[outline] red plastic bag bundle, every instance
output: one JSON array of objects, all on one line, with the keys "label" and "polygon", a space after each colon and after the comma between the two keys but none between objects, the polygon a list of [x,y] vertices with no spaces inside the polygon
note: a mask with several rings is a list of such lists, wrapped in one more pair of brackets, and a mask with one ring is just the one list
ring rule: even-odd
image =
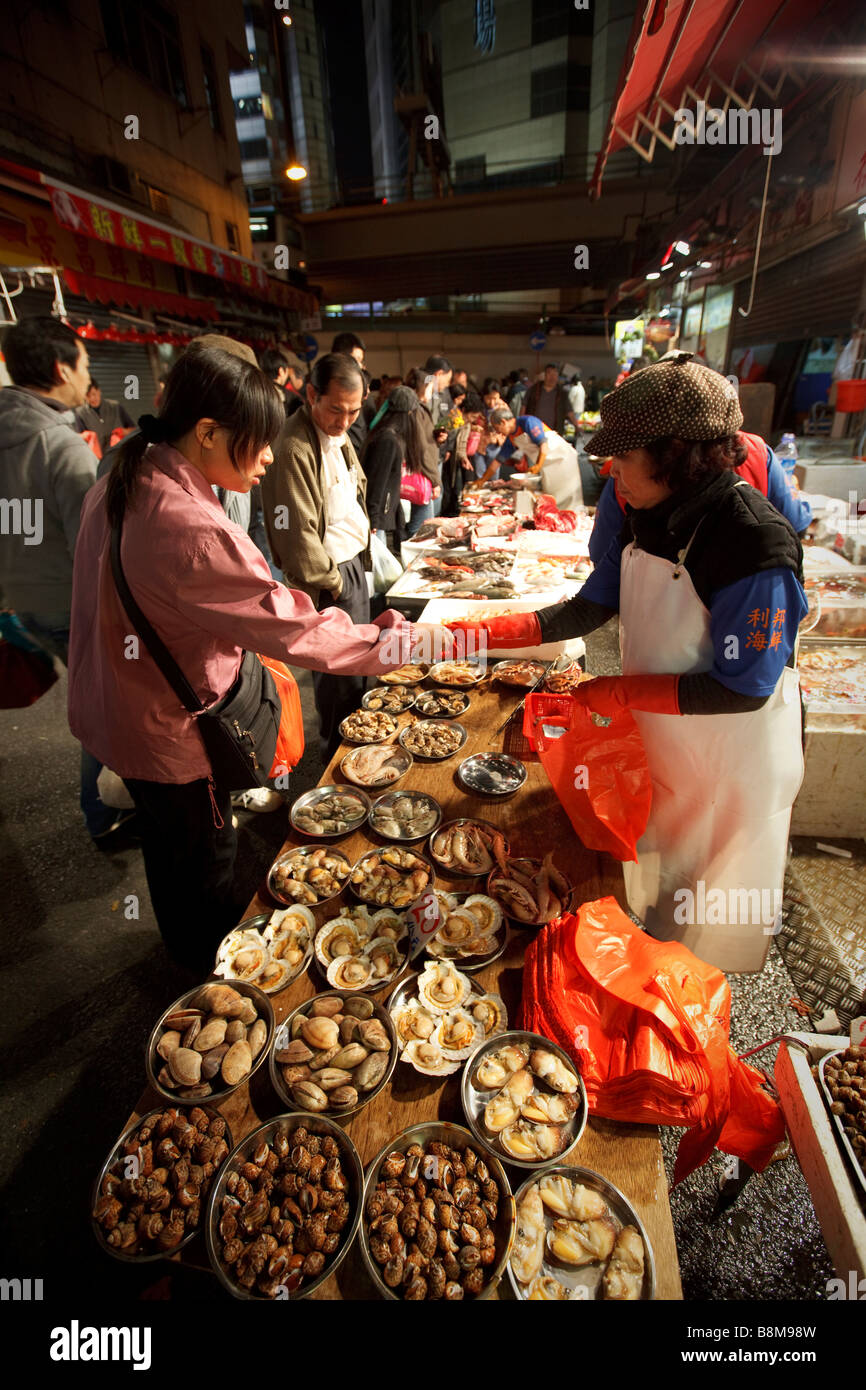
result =
[{"label": "red plastic bag bundle", "polygon": [[568,913],[542,929],[531,941],[525,960],[520,1026],[557,1041],[577,1063],[585,1083],[591,1112],[607,1119],[688,1127],[679,1147],[674,1174],[675,1184],[708,1159],[714,1147],[742,1158],[758,1171],[765,1167],[786,1130],[780,1106],[762,1089],[763,1074],[739,1060],[729,1045],[730,990],[723,973],[701,961],[680,943],[656,941],[631,922],[612,897],[581,905],[577,916]]},{"label": "red plastic bag bundle", "polygon": [[551,784],[581,842],[590,849],[605,851],[620,860],[637,860],[636,845],[646,827],[652,800],[651,778],[642,739],[633,715],[625,709],[609,719],[599,717],[568,695],[552,695],[539,692],[526,696],[523,732],[537,752]]}]

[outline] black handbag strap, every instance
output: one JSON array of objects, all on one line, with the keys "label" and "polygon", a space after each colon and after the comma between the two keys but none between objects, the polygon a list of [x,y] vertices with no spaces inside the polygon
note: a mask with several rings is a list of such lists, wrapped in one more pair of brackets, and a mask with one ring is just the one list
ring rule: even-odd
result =
[{"label": "black handbag strap", "polygon": [[200,713],[206,709],[170,653],[138,606],[129,588],[122,566],[120,555],[122,523],[112,527],[110,547],[111,567],[117,590],[127,614],[157,666],[188,712],[192,714]]}]

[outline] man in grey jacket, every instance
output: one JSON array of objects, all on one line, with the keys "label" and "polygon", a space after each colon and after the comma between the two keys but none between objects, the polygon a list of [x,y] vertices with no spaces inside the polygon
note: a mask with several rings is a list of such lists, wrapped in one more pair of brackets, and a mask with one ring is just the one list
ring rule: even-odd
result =
[{"label": "man in grey jacket", "polygon": [[[70,327],[48,316],[24,320],[8,329],[3,345],[6,366],[14,384],[0,391],[0,595],[4,604],[15,611],[23,626],[47,652],[67,662],[73,559],[83,498],[96,479],[96,458],[75,427],[75,409],[83,404],[90,379],[87,348]],[[117,813],[101,803],[95,786],[100,764],[82,749],[81,805],[90,834],[96,839],[115,827]]]}]

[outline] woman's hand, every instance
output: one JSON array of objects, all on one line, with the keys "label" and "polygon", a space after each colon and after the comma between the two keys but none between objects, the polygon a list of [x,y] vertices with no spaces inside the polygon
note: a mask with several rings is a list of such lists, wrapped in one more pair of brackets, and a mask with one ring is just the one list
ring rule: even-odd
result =
[{"label": "woman's hand", "polygon": [[441,487],[434,487],[432,491],[432,498],[435,499],[441,496]]}]

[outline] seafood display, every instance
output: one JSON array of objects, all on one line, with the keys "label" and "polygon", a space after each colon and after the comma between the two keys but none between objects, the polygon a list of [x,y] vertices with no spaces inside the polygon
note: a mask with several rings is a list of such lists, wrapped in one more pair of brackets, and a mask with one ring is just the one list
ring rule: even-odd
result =
[{"label": "seafood display", "polygon": [[819,1072],[833,1121],[843,1144],[847,1144],[849,1155],[866,1191],[866,1046],[851,1046],[843,1051],[827,1055],[822,1061]]},{"label": "seafood display", "polygon": [[403,684],[398,683],[391,686],[382,686],[376,687],[365,694],[362,700],[362,705],[365,710],[376,711],[383,711],[390,714],[398,714],[409,708],[415,701],[415,692]]},{"label": "seafood display", "polygon": [[411,755],[405,750],[391,746],[368,745],[355,750],[344,758],[340,764],[341,770],[348,780],[358,785],[371,788],[386,787],[401,779],[408,771],[412,764]]},{"label": "seafood display", "polygon": [[271,1058],[271,1077],[278,1094],[291,1108],[348,1115],[367,1103],[384,1087],[396,1063],[397,1051],[393,1026],[387,1013],[368,998],[325,993],[302,1005],[277,1031]]},{"label": "seafood display", "polygon": [[437,931],[427,942],[427,954],[435,959],[461,961],[464,969],[479,968],[497,956],[504,946],[505,929],[501,908],[494,900],[483,895],[470,894],[460,898],[440,891],[436,895],[442,919]]},{"label": "seafood display", "polygon": [[514,1033],[481,1050],[473,1060],[472,1072],[463,1078],[463,1107],[472,1130],[485,1146],[519,1166],[544,1166],[573,1147],[582,1133],[587,1114],[584,1089],[576,1072],[561,1050],[534,1034]]},{"label": "seafood display", "polygon": [[463,746],[467,736],[465,728],[458,723],[419,720],[411,726],[403,729],[400,735],[400,745],[414,756],[434,760],[443,760],[451,756]]},{"label": "seafood display", "polygon": [[488,878],[487,888],[490,895],[500,902],[507,915],[522,923],[534,925],[543,925],[557,917],[567,908],[572,889],[568,881],[554,865],[551,851],[541,860],[497,854],[497,866]]},{"label": "seafood display", "polygon": [[492,672],[494,678],[506,685],[527,688],[534,686],[543,676],[547,668],[545,663],[532,660],[515,660],[498,662]]},{"label": "seafood display", "polygon": [[592,569],[590,562],[572,555],[535,555],[517,557],[512,577],[520,593],[560,591],[565,581],[570,596],[587,579]]},{"label": "seafood display", "polygon": [[854,571],[847,574],[806,576],[804,586],[810,609],[802,623],[803,630],[817,636],[849,638],[866,638],[866,573]]},{"label": "seafood display", "polygon": [[408,930],[401,916],[389,908],[372,913],[363,907],[333,919],[320,928],[315,939],[315,953],[318,964],[332,986],[338,990],[351,991],[378,990],[393,981],[406,964],[408,948]]},{"label": "seafood display", "polygon": [[275,860],[268,878],[268,887],[277,899],[288,904],[298,903],[310,905],[327,901],[339,894],[350,873],[349,861],[339,851],[320,848],[307,847],[290,850]]},{"label": "seafood display", "polygon": [[517,758],[503,753],[483,753],[474,755],[464,760],[458,768],[458,779],[466,789],[475,794],[494,797],[505,797],[513,795],[525,783],[527,776],[526,766]]},{"label": "seafood display", "polygon": [[332,786],[318,787],[298,798],[293,804],[290,817],[292,825],[304,834],[319,836],[333,836],[351,833],[363,823],[369,811],[369,802],[361,795]]},{"label": "seafood display", "polygon": [[472,530],[472,523],[463,517],[432,519],[423,523],[412,537],[412,541],[417,544],[434,546],[438,549],[468,548],[471,540]]},{"label": "seafood display", "polygon": [[480,876],[490,872],[499,860],[504,861],[509,852],[509,845],[499,830],[487,822],[469,819],[458,819],[441,827],[431,839],[430,852],[435,861],[451,873],[461,876]]},{"label": "seafood display", "polygon": [[510,1193],[502,1168],[481,1156],[452,1126],[445,1130],[450,1143],[425,1138],[426,1126],[418,1126],[397,1140],[393,1148],[376,1160],[367,1186],[363,1250],[372,1274],[386,1295],[411,1301],[440,1300],[455,1301],[483,1294],[510,1246]]},{"label": "seafood display", "polygon": [[549,692],[559,694],[568,693],[579,685],[581,681],[587,678],[585,673],[578,664],[574,664],[561,671],[551,671],[545,678],[545,687]]},{"label": "seafood display", "polygon": [[517,1230],[508,1269],[517,1295],[524,1300],[572,1301],[583,1300],[634,1301],[654,1296],[654,1268],[637,1218],[622,1194],[591,1170],[559,1166],[527,1184],[517,1195]]},{"label": "seafood display", "polygon": [[339,730],[344,740],[360,744],[375,744],[395,733],[397,726],[393,718],[387,712],[374,710],[368,708],[354,712],[340,723]]},{"label": "seafood display", "polygon": [[228,1155],[232,1140],[225,1120],[214,1111],[196,1106],[188,1111],[171,1108],[152,1111],[125,1131],[97,1182],[91,1213],[100,1239],[110,1252],[129,1258],[150,1258],[174,1253],[194,1235],[201,1222],[205,1201],[214,1176]]},{"label": "seafood display", "polygon": [[424,691],[417,698],[415,705],[416,712],[426,718],[437,718],[450,719],[465,713],[471,704],[470,697],[465,692],[442,690],[438,691]]},{"label": "seafood display", "polygon": [[419,684],[425,677],[427,673],[426,666],[415,663],[407,663],[396,669],[384,674],[380,678],[383,685],[402,685],[407,686]]},{"label": "seafood display", "polygon": [[291,1117],[274,1120],[254,1131],[235,1152],[221,1178],[209,1213],[208,1248],[211,1261],[226,1286],[239,1298],[280,1299],[308,1293],[334,1270],[351,1244],[360,1218],[363,1175],[357,1153],[350,1141],[337,1127],[320,1117],[298,1125]]},{"label": "seafood display", "polygon": [[507,1012],[501,997],[485,993],[450,962],[433,960],[416,976],[408,976],[388,1002],[402,1060],[423,1074],[438,1077],[454,1074],[480,1043],[507,1029]]},{"label": "seafood display", "polygon": [[370,824],[377,833],[387,838],[397,840],[411,840],[423,838],[435,829],[441,818],[441,808],[434,798],[423,793],[413,792],[391,792],[379,797],[373,806],[370,816]]},{"label": "seafood display", "polygon": [[866,648],[853,646],[808,647],[804,644],[799,651],[797,667],[804,700],[807,705],[837,704],[841,705],[866,706]]},{"label": "seafood display", "polygon": [[363,901],[399,909],[408,908],[432,881],[434,872],[428,861],[408,850],[396,848],[370,851],[359,859],[352,869],[350,880],[353,892]]},{"label": "seafood display", "polygon": [[208,984],[180,999],[163,1017],[151,1036],[148,1048],[148,1068],[151,1079],[159,1090],[177,1100],[188,1101],[224,1094],[244,1081],[256,1067],[273,1030],[273,1013],[271,1007],[252,986],[246,985],[243,993],[228,984]]},{"label": "seafood display", "polygon": [[476,685],[484,679],[486,672],[484,666],[472,661],[449,660],[437,663],[431,667],[429,674],[430,679],[441,685],[452,686],[469,686]]},{"label": "seafood display", "polygon": [[288,985],[302,972],[309,960],[315,921],[310,909],[297,905],[244,923],[227,935],[218,949],[214,974],[227,980],[250,980],[266,993],[275,993]]}]

